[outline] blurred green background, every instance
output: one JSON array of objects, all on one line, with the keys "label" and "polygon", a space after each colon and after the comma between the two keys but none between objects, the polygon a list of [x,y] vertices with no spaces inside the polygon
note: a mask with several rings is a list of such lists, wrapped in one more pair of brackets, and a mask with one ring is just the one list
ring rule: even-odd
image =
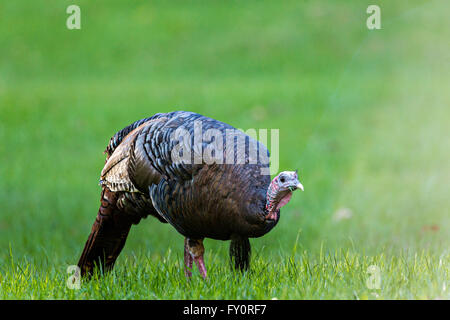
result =
[{"label": "blurred green background", "polygon": [[[252,240],[254,251],[265,260],[280,261],[295,245],[312,254],[325,247],[328,252],[346,247],[363,255],[392,254],[408,250],[414,253],[423,250],[444,258],[445,274],[448,274],[450,146],[449,132],[450,108],[450,2],[442,1],[229,1],[2,1],[0,8],[0,270],[7,271],[12,256],[17,260],[26,259],[42,269],[53,268],[64,275],[66,266],[76,263],[98,210],[100,191],[98,180],[104,161],[103,151],[112,134],[134,121],[161,112],[180,110],[194,111],[243,129],[280,128],[280,170],[298,169],[306,192],[296,194],[283,210],[279,225],[263,238]],[[145,256],[158,260],[169,248],[181,258],[183,238],[171,227],[149,218],[133,228],[118,264],[127,256]],[[366,9],[371,3],[381,6],[382,30],[368,30]],[[66,9],[72,3],[81,7],[81,30],[68,30]],[[206,251],[217,253],[220,261],[227,261],[228,243],[206,240]]]}]

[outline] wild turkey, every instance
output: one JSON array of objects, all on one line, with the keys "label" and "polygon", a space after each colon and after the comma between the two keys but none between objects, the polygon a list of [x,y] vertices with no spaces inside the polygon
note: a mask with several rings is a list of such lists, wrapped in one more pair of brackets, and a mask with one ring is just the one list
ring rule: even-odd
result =
[{"label": "wild turkey", "polygon": [[[255,158],[255,154],[268,156],[267,147],[227,124],[192,112],[177,111],[163,114],[159,113],[151,117],[137,121],[118,132],[112,137],[105,151],[107,159],[101,174],[101,204],[97,217],[78,263],[82,275],[91,275],[95,265],[107,271],[112,268],[124,245],[131,226],[150,214],[164,223],[169,223],[185,237],[184,248],[185,275],[191,277],[193,261],[197,266],[202,276],[207,276],[203,258],[203,241],[206,237],[219,240],[231,240],[230,256],[235,268],[242,270],[249,268],[250,256],[250,246],[249,237],[259,237],[270,231],[279,221],[281,208],[289,201],[294,190],[303,188],[295,171],[280,172],[272,181],[267,173],[263,174],[263,170],[268,169],[269,163]],[[203,157],[211,144],[220,141],[233,141],[212,152],[213,160]],[[216,136],[198,141],[198,134],[214,131]],[[230,133],[234,134],[231,140],[226,140]],[[240,158],[239,151],[246,156]],[[174,135],[182,129],[182,134]]]}]

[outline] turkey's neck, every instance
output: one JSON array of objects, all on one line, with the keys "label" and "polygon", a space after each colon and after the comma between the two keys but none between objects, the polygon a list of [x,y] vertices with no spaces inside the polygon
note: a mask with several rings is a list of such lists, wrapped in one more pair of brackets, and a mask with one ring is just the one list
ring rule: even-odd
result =
[{"label": "turkey's neck", "polygon": [[288,203],[292,196],[292,192],[286,190],[282,191],[279,186],[275,178],[271,183],[268,188],[267,193],[265,210],[266,212],[266,219],[270,219],[277,220],[277,211],[283,206]]},{"label": "turkey's neck", "polygon": [[276,210],[277,204],[276,197],[278,193],[278,187],[274,181],[272,181],[268,188],[267,193],[266,203],[265,210],[266,208],[266,213],[269,214]]}]

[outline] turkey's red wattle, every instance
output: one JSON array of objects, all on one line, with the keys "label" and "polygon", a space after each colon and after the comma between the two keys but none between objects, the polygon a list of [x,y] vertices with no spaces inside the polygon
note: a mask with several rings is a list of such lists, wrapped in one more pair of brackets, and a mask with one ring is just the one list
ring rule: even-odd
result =
[{"label": "turkey's red wattle", "polygon": [[289,191],[285,196],[283,196],[277,205],[276,210],[280,209],[282,207],[287,204],[290,200],[292,196],[292,192]]}]

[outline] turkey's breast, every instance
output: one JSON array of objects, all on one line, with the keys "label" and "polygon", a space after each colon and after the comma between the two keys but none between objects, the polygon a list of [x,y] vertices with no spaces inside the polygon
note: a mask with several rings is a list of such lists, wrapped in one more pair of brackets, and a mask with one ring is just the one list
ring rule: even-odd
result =
[{"label": "turkey's breast", "polygon": [[270,176],[262,170],[268,170],[268,152],[265,146],[242,132],[227,124],[195,113],[179,111],[165,114],[157,114],[152,117],[140,120],[118,132],[111,140],[107,148],[108,158],[101,175],[101,183],[114,191],[140,193],[148,197],[157,213],[184,235],[191,238],[209,238],[227,240],[234,234],[250,237],[258,237],[269,231],[277,222],[265,220],[265,206],[267,189],[270,183]]}]

